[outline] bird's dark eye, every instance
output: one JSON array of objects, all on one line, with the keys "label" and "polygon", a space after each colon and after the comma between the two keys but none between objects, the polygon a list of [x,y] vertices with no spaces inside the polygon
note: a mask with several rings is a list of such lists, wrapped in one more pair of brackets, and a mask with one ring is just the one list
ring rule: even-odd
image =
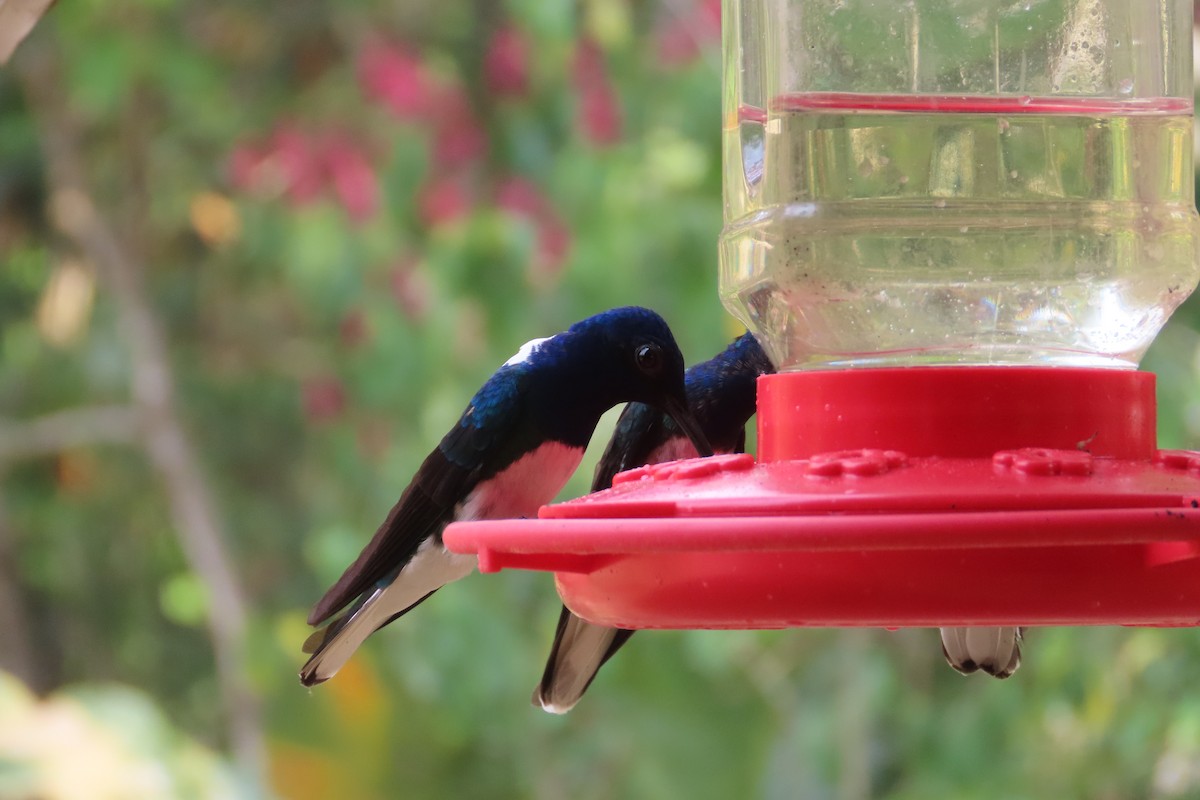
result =
[{"label": "bird's dark eye", "polygon": [[642,344],[635,350],[635,361],[639,370],[646,375],[655,376],[662,370],[663,358],[662,348],[655,344]]}]

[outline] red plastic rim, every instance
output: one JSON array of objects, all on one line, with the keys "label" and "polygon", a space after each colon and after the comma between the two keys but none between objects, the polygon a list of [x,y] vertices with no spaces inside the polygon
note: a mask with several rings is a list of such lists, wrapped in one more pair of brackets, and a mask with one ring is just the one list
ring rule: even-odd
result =
[{"label": "red plastic rim", "polygon": [[618,475],[611,490],[541,509],[540,519],[452,524],[444,536],[451,550],[478,554],[483,572],[507,567],[555,571],[563,601],[585,619],[618,627],[770,628],[826,625],[915,626],[1025,624],[1200,625],[1200,452],[1154,450],[1153,376],[1144,373],[1024,368],[921,368],[788,374],[762,379],[759,386],[761,464],[749,456],[725,456],[649,466]]}]

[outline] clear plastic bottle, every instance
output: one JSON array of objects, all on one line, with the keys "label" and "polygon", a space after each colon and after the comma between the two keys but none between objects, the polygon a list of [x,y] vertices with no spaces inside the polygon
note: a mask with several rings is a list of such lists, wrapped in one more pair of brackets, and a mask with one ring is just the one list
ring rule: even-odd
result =
[{"label": "clear plastic bottle", "polygon": [[1192,148],[1191,2],[1175,0],[728,0],[725,9],[725,228],[721,240],[721,292],[726,305],[760,337],[781,369],[871,366],[998,364],[1135,367],[1161,326],[1197,284],[1200,219],[1195,211]]}]

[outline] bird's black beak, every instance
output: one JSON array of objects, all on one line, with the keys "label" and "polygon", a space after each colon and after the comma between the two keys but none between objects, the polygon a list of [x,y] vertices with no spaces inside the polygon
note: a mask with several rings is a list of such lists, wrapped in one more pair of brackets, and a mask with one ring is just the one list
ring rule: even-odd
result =
[{"label": "bird's black beak", "polygon": [[672,396],[666,401],[664,410],[671,416],[687,436],[695,447],[700,457],[708,457],[714,455],[713,450],[696,419],[686,404],[681,402]]}]

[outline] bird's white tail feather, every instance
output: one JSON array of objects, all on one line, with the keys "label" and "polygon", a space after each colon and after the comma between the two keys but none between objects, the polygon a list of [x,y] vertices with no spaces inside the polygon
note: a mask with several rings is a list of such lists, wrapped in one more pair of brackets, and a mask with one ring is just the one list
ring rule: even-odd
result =
[{"label": "bird's white tail feather", "polygon": [[[313,654],[300,673],[302,683],[311,686],[329,679],[342,667],[370,634],[438,589],[469,574],[476,565],[475,557],[449,553],[442,544],[427,540],[391,583],[372,592],[363,603],[327,626],[325,636],[316,642]],[[319,631],[309,640],[318,639]]]},{"label": "bird's white tail feather", "polygon": [[366,638],[389,618],[381,613],[383,605],[380,601],[385,589],[376,589],[361,606],[350,612],[349,616],[336,619],[309,639],[304,649],[314,652],[299,674],[303,684],[311,686],[322,682],[333,676],[349,659]]},{"label": "bird's white tail feather", "polygon": [[561,638],[557,642],[557,648],[551,656],[547,674],[551,678],[535,689],[533,699],[534,703],[550,713],[565,714],[576,704],[603,663],[610,646],[620,631],[616,629],[591,624],[569,613]]},{"label": "bird's white tail feather", "polygon": [[959,627],[941,629],[941,637],[945,656],[950,665],[959,672],[966,674],[981,670],[998,678],[1008,678],[1020,665],[1022,630],[1016,627]]}]

